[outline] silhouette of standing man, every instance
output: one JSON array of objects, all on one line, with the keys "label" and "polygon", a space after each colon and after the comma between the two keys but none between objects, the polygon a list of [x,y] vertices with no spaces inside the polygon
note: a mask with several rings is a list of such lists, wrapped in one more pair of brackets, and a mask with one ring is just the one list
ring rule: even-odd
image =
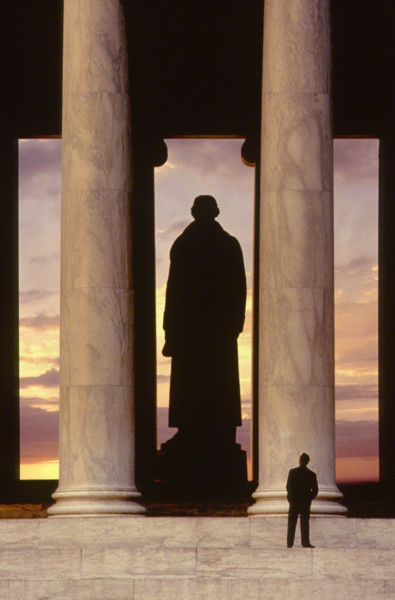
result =
[{"label": "silhouette of standing man", "polygon": [[164,317],[165,343],[162,354],[172,357],[169,416],[169,427],[178,427],[178,433],[169,441],[185,444],[188,449],[192,447],[222,447],[235,442],[236,427],[241,425],[241,408],[238,363],[237,338],[243,328],[246,298],[246,280],[242,252],[238,241],[224,230],[216,220],[219,210],[216,201],[212,196],[202,195],[195,199],[191,211],[194,220],[175,241],[170,252],[170,268],[167,286]]},{"label": "silhouette of standing man", "polygon": [[311,457],[304,453],[299,457],[299,467],[290,470],[288,476],[286,488],[289,505],[288,522],[287,543],[288,549],[293,546],[298,515],[300,515],[301,538],[302,546],[306,548],[313,548],[310,542],[309,530],[310,507],[312,500],[318,495],[318,486],[316,474],[306,467]]}]

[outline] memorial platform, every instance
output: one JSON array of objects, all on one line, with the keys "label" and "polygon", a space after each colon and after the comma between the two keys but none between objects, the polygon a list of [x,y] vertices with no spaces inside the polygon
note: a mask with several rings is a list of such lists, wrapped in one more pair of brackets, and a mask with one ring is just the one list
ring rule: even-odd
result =
[{"label": "memorial platform", "polygon": [[395,598],[395,519],[354,519],[334,517],[316,517],[311,519],[311,539],[316,549],[301,549],[298,529],[294,549],[285,548],[286,517],[158,517],[130,516],[124,517],[81,517],[42,519],[4,519],[0,521],[0,599],[5,600],[196,600],[292,600],[300,599],[339,600],[387,600]]}]

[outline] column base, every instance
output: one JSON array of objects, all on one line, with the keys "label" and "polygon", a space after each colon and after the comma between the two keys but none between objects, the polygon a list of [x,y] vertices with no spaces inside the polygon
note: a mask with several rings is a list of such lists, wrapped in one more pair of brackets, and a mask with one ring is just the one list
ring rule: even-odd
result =
[{"label": "column base", "polygon": [[[250,515],[281,515],[288,514],[289,504],[287,500],[287,493],[283,490],[258,490],[253,494],[253,498],[257,501],[247,509]],[[311,515],[345,515],[348,509],[340,503],[343,496],[337,488],[332,489],[322,490],[321,489],[316,499],[311,503]]]},{"label": "column base", "polygon": [[81,516],[142,515],[146,512],[145,508],[132,499],[142,497],[138,491],[102,490],[83,490],[63,491],[59,490],[54,493],[53,497],[57,502],[47,510],[48,517]]}]

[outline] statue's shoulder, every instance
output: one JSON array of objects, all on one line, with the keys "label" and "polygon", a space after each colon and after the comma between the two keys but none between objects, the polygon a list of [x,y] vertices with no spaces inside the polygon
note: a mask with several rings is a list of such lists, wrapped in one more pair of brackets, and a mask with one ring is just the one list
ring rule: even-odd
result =
[{"label": "statue's shoulder", "polygon": [[183,252],[186,246],[189,246],[190,240],[194,233],[193,223],[190,223],[184,230],[175,240],[172,245],[170,251],[170,257],[171,259],[176,255]]},{"label": "statue's shoulder", "polygon": [[237,238],[232,235],[224,230],[222,230],[224,234],[227,243],[230,249],[234,252],[238,253],[242,252],[241,250],[241,246]]}]

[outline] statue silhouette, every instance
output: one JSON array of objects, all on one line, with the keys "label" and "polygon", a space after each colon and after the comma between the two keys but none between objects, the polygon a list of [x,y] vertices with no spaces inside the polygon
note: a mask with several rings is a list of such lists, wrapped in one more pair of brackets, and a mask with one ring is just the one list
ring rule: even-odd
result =
[{"label": "statue silhouette", "polygon": [[212,456],[225,448],[235,447],[236,427],[241,425],[241,410],[237,340],[244,323],[246,296],[246,280],[242,252],[238,241],[224,230],[216,220],[219,210],[215,199],[211,196],[197,196],[191,210],[194,220],[174,242],[170,254],[171,261],[167,287],[164,317],[165,343],[162,354],[172,357],[169,416],[169,427],[178,427],[178,433],[162,447],[166,451],[188,452],[191,460],[191,453],[201,461],[204,451]]}]

